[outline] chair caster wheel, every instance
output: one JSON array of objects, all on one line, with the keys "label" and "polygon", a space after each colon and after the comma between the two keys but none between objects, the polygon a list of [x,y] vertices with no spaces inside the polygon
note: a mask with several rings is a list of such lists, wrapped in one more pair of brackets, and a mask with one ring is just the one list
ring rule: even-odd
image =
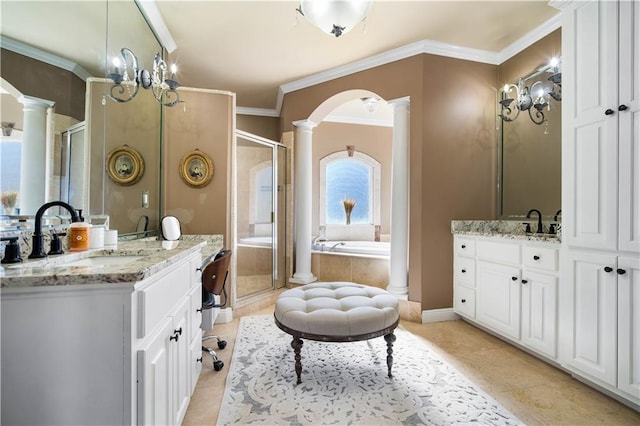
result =
[{"label": "chair caster wheel", "polygon": [[224,364],[222,361],[218,360],[213,362],[213,366],[215,371],[219,371],[223,368]]},{"label": "chair caster wheel", "polygon": [[219,349],[224,349],[226,347],[227,343],[227,341],[223,340],[221,340],[217,342],[217,345]]}]

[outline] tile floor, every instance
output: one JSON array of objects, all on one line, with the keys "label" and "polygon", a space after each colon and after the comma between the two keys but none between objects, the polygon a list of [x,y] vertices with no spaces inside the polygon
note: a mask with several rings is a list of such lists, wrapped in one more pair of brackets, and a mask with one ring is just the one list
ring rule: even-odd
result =
[{"label": "tile floor", "polygon": [[[620,403],[574,379],[569,375],[481,330],[463,321],[451,321],[428,324],[423,324],[401,321],[401,326],[424,340],[425,344],[437,353],[525,423],[531,425],[640,425],[640,413],[632,410]],[[217,324],[214,331],[228,341],[228,346],[217,353],[226,365],[220,372],[213,371],[211,359],[205,358],[204,366],[183,423],[185,425],[215,425],[234,345],[239,319],[243,315],[273,314],[273,305],[269,302],[244,307],[234,311],[234,320],[230,324]]]}]

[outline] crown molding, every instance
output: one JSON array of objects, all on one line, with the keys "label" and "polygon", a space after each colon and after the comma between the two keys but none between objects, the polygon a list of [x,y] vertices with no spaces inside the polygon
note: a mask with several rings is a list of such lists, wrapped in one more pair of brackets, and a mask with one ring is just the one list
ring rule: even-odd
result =
[{"label": "crown molding", "polygon": [[246,107],[237,107],[236,113],[240,115],[258,116],[271,117],[279,117],[279,112],[275,109],[258,108]]},{"label": "crown molding", "polygon": [[0,35],[0,43],[1,47],[19,54],[71,72],[80,78],[85,81],[92,75],[78,64],[45,51],[37,48],[12,39],[2,35]]},{"label": "crown molding", "polygon": [[170,32],[154,0],[135,0],[136,4],[147,21],[152,30],[164,48],[169,54],[177,49],[177,45]]},{"label": "crown molding", "polygon": [[524,36],[504,49],[498,54],[499,60],[498,64],[502,63],[514,56],[549,34],[561,27],[561,15],[558,14],[553,17]]},{"label": "crown molding", "polygon": [[553,17],[501,51],[497,52],[468,48],[430,40],[423,40],[357,61],[330,69],[310,76],[281,85],[278,90],[275,110],[276,116],[280,115],[285,94],[336,79],[342,77],[420,54],[431,54],[459,59],[496,65],[500,64],[552,32],[561,27],[561,18],[558,14]]}]

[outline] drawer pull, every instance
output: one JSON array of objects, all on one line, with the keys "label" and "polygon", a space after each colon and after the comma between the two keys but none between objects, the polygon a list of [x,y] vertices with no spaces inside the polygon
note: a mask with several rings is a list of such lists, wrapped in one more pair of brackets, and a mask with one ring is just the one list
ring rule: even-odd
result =
[{"label": "drawer pull", "polygon": [[526,285],[528,282],[528,280],[524,279],[521,281],[523,285]]},{"label": "drawer pull", "polygon": [[461,271],[462,273],[466,273],[466,269],[462,269]]},{"label": "drawer pull", "polygon": [[622,275],[623,275],[627,272],[625,271],[627,270],[621,269],[620,268],[616,270],[617,274]]},{"label": "drawer pull", "polygon": [[517,281],[518,279],[518,277],[514,276],[511,277],[512,281]]},{"label": "drawer pull", "polygon": [[614,269],[608,266],[606,266],[605,268],[604,266],[604,271],[608,273],[612,272],[613,270]]},{"label": "drawer pull", "polygon": [[540,256],[536,255],[534,255],[533,258],[533,260],[537,261],[540,260]]},{"label": "drawer pull", "polygon": [[466,299],[461,299],[461,303],[466,303]]}]

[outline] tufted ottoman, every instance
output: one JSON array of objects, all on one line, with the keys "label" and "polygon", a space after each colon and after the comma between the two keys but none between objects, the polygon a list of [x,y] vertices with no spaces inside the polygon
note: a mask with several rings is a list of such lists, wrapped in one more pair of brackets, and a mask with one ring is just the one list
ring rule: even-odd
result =
[{"label": "tufted ottoman", "polygon": [[285,332],[293,336],[292,346],[295,354],[295,369],[297,376],[297,383],[301,383],[301,355],[302,339],[330,342],[348,342],[372,339],[383,335],[387,345],[387,358],[388,376],[392,377],[391,371],[393,360],[393,343],[396,338],[393,332],[399,322],[398,299],[383,289],[347,282],[320,282],[306,285],[283,292],[276,300],[274,316],[276,325]]}]

